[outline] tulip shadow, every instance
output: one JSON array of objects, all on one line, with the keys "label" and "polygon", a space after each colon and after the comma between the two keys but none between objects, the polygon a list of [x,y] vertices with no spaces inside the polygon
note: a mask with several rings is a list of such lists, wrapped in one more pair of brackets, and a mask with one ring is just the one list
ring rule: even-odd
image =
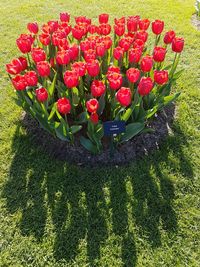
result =
[{"label": "tulip shadow", "polygon": [[[168,137],[161,150],[127,167],[81,168],[62,162],[56,162],[51,159],[37,146],[32,141],[34,137],[29,133],[25,135],[21,134],[22,120],[19,124],[14,137],[12,147],[14,155],[8,179],[4,186],[3,196],[6,200],[7,208],[10,213],[21,212],[21,219],[19,225],[22,235],[33,235],[38,242],[42,242],[51,221],[53,226],[52,230],[55,237],[53,246],[54,256],[57,261],[64,259],[69,264],[74,261],[80,252],[80,247],[85,250],[88,266],[100,266],[101,256],[101,249],[108,245],[111,253],[113,244],[109,244],[111,236],[119,240],[120,252],[112,257],[119,257],[124,266],[135,266],[137,262],[137,253],[136,240],[138,236],[148,241],[152,247],[162,246],[162,237],[160,229],[164,229],[168,233],[177,233],[178,229],[176,212],[173,205],[175,195],[173,183],[167,171],[163,172],[163,165],[174,170],[191,179],[193,178],[192,165],[184,153],[183,146],[187,146],[187,139],[177,122],[173,125],[175,135]],[[172,160],[171,154],[178,160]]]}]

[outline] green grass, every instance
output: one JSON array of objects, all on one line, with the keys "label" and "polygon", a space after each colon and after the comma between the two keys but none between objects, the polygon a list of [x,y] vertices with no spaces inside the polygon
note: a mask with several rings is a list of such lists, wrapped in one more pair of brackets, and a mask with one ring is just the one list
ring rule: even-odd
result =
[{"label": "green grass", "polygon": [[[190,18],[194,10],[192,0],[169,0],[107,1],[49,1],[1,0],[0,41],[0,183],[1,191],[0,210],[0,266],[54,266],[84,266],[118,267],[123,266],[157,266],[199,266],[200,258],[200,149],[200,90],[200,51],[199,47],[200,35],[190,24]],[[181,64],[185,71],[178,83],[176,90],[183,91],[177,104],[178,112],[173,127],[173,133],[163,143],[160,151],[154,152],[150,156],[124,167],[81,168],[64,162],[53,160],[46,155],[41,148],[33,145],[31,136],[27,135],[20,121],[21,109],[16,106],[11,98],[14,94],[4,69],[4,64],[10,61],[18,53],[14,41],[20,33],[24,31],[27,23],[36,20],[42,22],[58,17],[59,12],[65,10],[75,15],[85,14],[95,19],[100,12],[109,12],[112,17],[139,13],[142,17],[165,19],[167,29],[174,29],[178,35],[184,36],[186,44],[184,53],[181,58]]]}]

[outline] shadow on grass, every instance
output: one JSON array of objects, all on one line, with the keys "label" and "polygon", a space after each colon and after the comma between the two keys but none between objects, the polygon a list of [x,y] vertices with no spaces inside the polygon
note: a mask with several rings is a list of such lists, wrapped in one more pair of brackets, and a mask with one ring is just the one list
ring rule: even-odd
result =
[{"label": "shadow on grass", "polygon": [[[167,172],[162,170],[164,165],[173,170],[178,170],[182,175],[192,178],[193,174],[190,162],[184,155],[182,146],[187,144],[187,140],[178,125],[174,125],[175,135],[169,137],[167,141],[163,143],[162,149],[149,157],[139,161],[132,165],[120,168],[80,168],[60,162],[56,163],[43,153],[41,149],[32,145],[31,136],[19,134],[20,123],[13,141],[14,156],[10,170],[10,176],[4,188],[3,195],[6,199],[8,212],[13,213],[20,209],[22,214],[20,226],[22,235],[34,235],[38,242],[42,242],[43,236],[50,234],[48,228],[52,220],[55,237],[54,244],[54,255],[57,260],[65,259],[71,263],[80,251],[80,242],[85,248],[89,266],[97,266],[101,257],[100,252],[101,247],[107,242],[111,242],[110,251],[113,245],[109,238],[114,235],[120,243],[121,251],[118,256],[125,266],[135,266],[137,261],[137,249],[135,239],[138,234],[149,241],[151,247],[157,247],[161,245],[160,226],[169,233],[177,231],[177,220],[175,211],[173,207],[174,187]],[[177,160],[171,160],[170,154]]]}]

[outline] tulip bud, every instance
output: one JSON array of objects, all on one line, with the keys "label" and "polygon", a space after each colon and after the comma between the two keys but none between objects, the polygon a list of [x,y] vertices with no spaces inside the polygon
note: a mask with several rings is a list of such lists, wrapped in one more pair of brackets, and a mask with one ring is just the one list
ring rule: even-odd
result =
[{"label": "tulip bud", "polygon": [[65,97],[58,99],[57,104],[57,108],[59,112],[60,113],[65,115],[69,113],[70,113],[71,109],[71,105],[69,99],[68,99]]},{"label": "tulip bud", "polygon": [[28,23],[27,25],[27,29],[28,29],[30,33],[37,34],[39,30],[39,28],[37,22],[32,22],[34,23]]},{"label": "tulip bud", "polygon": [[43,88],[40,88],[36,89],[36,97],[39,102],[45,102],[48,98],[48,93],[46,89],[42,87]]},{"label": "tulip bud", "polygon": [[161,70],[159,71],[155,70],[154,73],[154,80],[157,84],[162,85],[167,83],[168,81],[168,72],[165,70]]},{"label": "tulip bud", "polygon": [[153,60],[152,56],[146,55],[146,56],[142,58],[140,65],[142,71],[144,72],[148,72],[152,69],[153,65]]},{"label": "tulip bud", "polygon": [[103,93],[104,95],[104,93],[106,89],[105,85],[102,81],[96,80],[95,79],[92,83],[91,88],[91,92],[93,97],[100,97]]},{"label": "tulip bud", "polygon": [[121,87],[116,94],[116,98],[121,105],[124,106],[129,106],[131,103],[131,91],[130,89],[125,87]]},{"label": "tulip bud", "polygon": [[86,107],[88,111],[88,112],[92,113],[96,113],[99,107],[99,105],[98,101],[94,98],[89,100],[86,102]]},{"label": "tulip bud", "polygon": [[38,80],[37,75],[35,71],[30,71],[26,72],[25,76],[24,76],[28,86],[36,86],[38,82]]},{"label": "tulip bud", "polygon": [[179,37],[175,37],[172,42],[172,50],[177,53],[181,53],[184,47],[184,39]]},{"label": "tulip bud", "polygon": [[152,29],[153,33],[157,35],[161,34],[164,28],[164,22],[160,20],[154,20],[156,21],[152,22]]},{"label": "tulip bud", "polygon": [[148,95],[152,89],[153,87],[153,82],[151,78],[149,77],[142,77],[139,83],[138,88],[138,93],[143,96]]},{"label": "tulip bud", "polygon": [[46,77],[50,75],[50,64],[46,61],[42,61],[38,62],[36,66],[37,68],[38,74],[42,77]]}]

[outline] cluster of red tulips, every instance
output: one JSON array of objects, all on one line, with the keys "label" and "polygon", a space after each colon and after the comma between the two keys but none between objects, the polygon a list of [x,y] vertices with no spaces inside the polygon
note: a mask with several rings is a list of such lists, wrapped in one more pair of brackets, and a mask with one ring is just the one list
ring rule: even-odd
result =
[{"label": "cluster of red tulips", "polygon": [[[176,99],[180,93],[171,94],[171,88],[182,71],[176,72],[178,61],[184,46],[184,39],[176,36],[175,32],[171,30],[163,34],[164,22],[159,19],[151,22],[147,19],[142,19],[138,16],[123,17],[114,19],[114,27],[109,22],[109,14],[103,14],[99,15],[97,24],[93,24],[91,20],[84,16],[75,17],[75,23],[70,23],[70,14],[61,12],[59,21],[55,20],[49,21],[40,28],[36,22],[28,23],[27,27],[28,33],[21,34],[16,41],[17,46],[23,55],[13,60],[5,66],[17,94],[16,102],[40,122],[42,127],[52,134],[63,140],[73,143],[75,136],[79,136],[81,144],[93,153],[97,153],[103,150],[104,128],[104,121],[126,121],[126,131],[111,138],[114,144],[123,143],[141,132],[148,131],[146,124],[147,120],[163,107]],[[174,55],[174,61],[165,63],[165,58],[172,51]],[[153,34],[149,37],[151,30]],[[111,32],[114,38],[110,37]]]}]

